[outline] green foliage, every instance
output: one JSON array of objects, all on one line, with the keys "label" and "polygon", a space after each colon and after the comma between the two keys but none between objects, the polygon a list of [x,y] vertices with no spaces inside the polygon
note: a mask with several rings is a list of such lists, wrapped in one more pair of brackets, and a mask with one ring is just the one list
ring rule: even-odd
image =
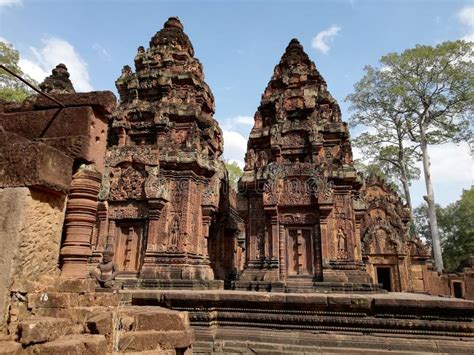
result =
[{"label": "green foliage", "polygon": [[350,122],[351,127],[362,126],[372,129],[362,134],[353,140],[353,145],[361,150],[368,165],[377,165],[390,182],[394,182],[403,187],[405,198],[410,205],[409,187],[412,180],[419,179],[420,171],[415,165],[419,158],[416,145],[407,144],[408,132],[404,123],[404,114],[397,109],[398,96],[390,90],[390,84],[386,79],[385,68],[376,69],[370,66],[364,67],[365,75],[354,87],[354,92],[345,99],[351,102],[350,109],[353,113]]},{"label": "green foliage", "polygon": [[[23,83],[2,69],[0,69],[0,99],[8,101],[22,101],[32,94],[29,88]],[[35,81],[23,73],[18,64],[19,62],[19,53],[11,44],[0,41],[0,63],[15,73],[19,75],[33,84],[36,85]]]},{"label": "green foliage", "polygon": [[230,162],[225,162],[225,165],[227,170],[229,174],[229,182],[231,187],[237,190],[238,181],[243,174],[243,170],[238,166],[236,162],[228,163]]},{"label": "green foliage", "polygon": [[[458,266],[461,261],[474,254],[474,188],[463,191],[461,198],[457,201],[443,208],[436,204],[436,213],[439,227],[441,244],[443,251],[443,260],[447,270],[453,270]],[[429,224],[428,207],[425,203],[414,209],[414,218],[416,230],[419,236],[425,239],[427,244],[431,246],[432,241]]]},{"label": "green foliage", "polygon": [[420,144],[424,138],[428,144],[439,144],[453,141],[468,140],[472,135],[470,128],[473,122],[472,113],[474,106],[474,64],[472,60],[474,52],[472,43],[463,41],[454,41],[441,43],[435,47],[419,45],[400,54],[394,53],[388,54],[381,58],[381,63],[384,68],[384,80],[387,84],[389,90],[396,98],[392,109],[403,115],[405,126],[412,141]]},{"label": "green foliage", "polygon": [[400,188],[397,184],[397,181],[394,181],[392,176],[386,174],[382,168],[380,164],[371,163],[367,164],[363,161],[357,158],[354,162],[354,166],[358,172],[361,172],[366,178],[373,174],[381,177],[385,179],[389,186],[398,192],[400,192]]},{"label": "green foliage", "polygon": [[390,53],[380,58],[381,68],[366,67],[364,77],[355,86],[355,93],[347,97],[352,103],[351,109],[355,111],[352,120],[352,125],[362,125],[376,129],[360,138],[358,142],[365,155],[372,159],[371,163],[387,162],[391,169],[384,169],[387,174],[399,173],[400,180],[404,188],[406,200],[410,205],[409,181],[419,173],[414,168],[413,164],[418,158],[418,148],[423,162],[427,194],[426,198],[430,219],[430,226],[436,267],[440,272],[443,268],[440,240],[437,223],[435,202],[431,179],[428,146],[432,144],[439,144],[471,139],[472,133],[474,102],[474,52],[472,43],[463,41],[441,43],[435,47],[420,45],[400,53]]}]

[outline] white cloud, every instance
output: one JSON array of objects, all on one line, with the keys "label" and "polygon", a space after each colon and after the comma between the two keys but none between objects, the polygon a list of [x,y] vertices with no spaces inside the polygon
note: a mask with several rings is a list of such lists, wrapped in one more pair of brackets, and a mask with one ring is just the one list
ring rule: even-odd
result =
[{"label": "white cloud", "polygon": [[[472,182],[473,164],[468,143],[464,143],[457,145],[453,143],[440,145],[430,146],[428,152],[430,156],[431,168],[431,173],[434,181],[440,183],[446,182],[453,183],[467,183]],[[419,168],[422,168],[421,163]]]},{"label": "white cloud", "polygon": [[71,76],[70,78],[77,92],[93,91],[86,63],[74,47],[68,41],[54,37],[42,39],[43,46],[40,48],[30,47],[33,59],[22,58],[19,63],[22,70],[36,80],[40,82],[46,77],[57,64],[62,63],[66,65]]},{"label": "white cloud", "polygon": [[474,42],[474,6],[466,6],[459,11],[457,15],[458,17],[459,22],[465,27],[467,31],[466,35],[462,37],[462,39],[467,41]]},{"label": "white cloud", "polygon": [[5,42],[3,43],[11,44],[8,40],[3,37],[0,36],[0,42]]},{"label": "white cloud", "polygon": [[31,61],[27,59],[20,58],[19,63],[19,65],[23,72],[38,82],[42,82],[50,73],[45,70],[39,65],[33,61]]},{"label": "white cloud", "polygon": [[241,134],[235,131],[223,130],[224,142],[224,158],[231,162],[235,162],[241,167],[245,166],[243,161],[245,153],[246,153],[247,141]]},{"label": "white cloud", "polygon": [[22,5],[22,0],[0,0],[0,8],[3,7],[7,7],[11,6]]},{"label": "white cloud", "polygon": [[95,43],[92,45],[92,49],[96,51],[101,59],[109,61],[111,60],[111,57],[107,50],[101,45],[99,43]]},{"label": "white cloud", "polygon": [[341,29],[339,26],[333,25],[327,29],[320,32],[312,39],[312,46],[313,48],[318,50],[325,54],[329,52],[330,48],[329,44],[333,41],[335,36],[338,34]]},{"label": "white cloud", "polygon": [[248,125],[252,126],[254,123],[254,118],[250,116],[236,116],[236,117],[229,119],[232,121],[239,124]]}]

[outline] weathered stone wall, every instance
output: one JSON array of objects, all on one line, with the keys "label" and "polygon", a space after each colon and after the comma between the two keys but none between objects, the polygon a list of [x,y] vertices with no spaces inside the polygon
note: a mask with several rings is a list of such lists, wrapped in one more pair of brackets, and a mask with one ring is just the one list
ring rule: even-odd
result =
[{"label": "weathered stone wall", "polygon": [[50,280],[59,275],[58,262],[62,227],[64,219],[65,203],[66,198],[64,194],[58,194],[22,187],[0,189],[0,205],[5,206],[0,213],[0,267],[0,310],[1,314],[0,323],[0,328],[5,328],[9,306],[10,292],[26,293],[35,289],[36,285],[40,283],[44,286]]}]

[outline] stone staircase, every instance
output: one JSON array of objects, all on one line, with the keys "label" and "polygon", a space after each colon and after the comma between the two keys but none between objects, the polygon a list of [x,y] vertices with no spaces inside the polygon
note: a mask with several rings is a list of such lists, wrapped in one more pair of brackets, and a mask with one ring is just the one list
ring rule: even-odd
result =
[{"label": "stone staircase", "polygon": [[49,317],[34,316],[20,321],[17,323],[16,341],[9,340],[5,341],[0,341],[0,354],[39,354],[52,355],[59,354],[63,355],[98,354],[104,354],[107,347],[106,338],[102,335],[85,334],[82,325],[75,323],[69,319]]},{"label": "stone staircase", "polygon": [[139,354],[188,355],[192,353],[193,332],[187,312],[179,312],[156,306],[147,307],[127,305],[120,301],[120,294],[113,292],[98,292],[82,288],[82,292],[69,287],[68,292],[48,292],[30,293],[21,298],[23,300],[12,306],[17,314],[9,323],[9,335],[0,335],[0,355],[21,355],[25,354],[58,355],[78,355]]}]

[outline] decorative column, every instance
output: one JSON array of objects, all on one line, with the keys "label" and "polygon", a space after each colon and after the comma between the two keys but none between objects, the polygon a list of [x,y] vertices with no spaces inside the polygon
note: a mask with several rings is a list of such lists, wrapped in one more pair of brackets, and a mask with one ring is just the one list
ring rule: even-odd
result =
[{"label": "decorative column", "polygon": [[282,281],[286,280],[286,238],[284,225],[280,224],[279,233],[278,232],[279,238],[279,263],[280,281]]},{"label": "decorative column", "polygon": [[68,278],[88,278],[87,265],[88,259],[92,254],[91,243],[91,239],[97,211],[97,200],[102,178],[102,174],[92,170],[82,169],[74,174],[68,201],[65,218],[65,233],[60,254],[61,264],[61,276]]},{"label": "decorative column", "polygon": [[270,256],[272,260],[278,260],[279,256],[279,230],[278,217],[276,214],[271,216],[271,245]]},{"label": "decorative column", "polygon": [[146,243],[146,247],[144,261],[142,268],[140,271],[141,276],[146,277],[155,277],[156,254],[157,250],[158,238],[159,221],[161,214],[161,212],[167,201],[163,199],[158,199],[156,200],[149,200],[149,209],[148,216],[149,220],[148,225],[148,231]]},{"label": "decorative column", "polygon": [[95,250],[101,252],[106,249],[108,224],[108,207],[107,202],[98,202],[98,209],[97,214],[98,224],[97,239],[96,243]]},{"label": "decorative column", "polygon": [[202,206],[202,218],[203,236],[204,240],[202,240],[202,244],[200,243],[198,244],[203,246],[199,252],[204,255],[205,255],[206,259],[209,255],[207,246],[208,246],[209,231],[215,212],[215,208],[212,206]]}]

